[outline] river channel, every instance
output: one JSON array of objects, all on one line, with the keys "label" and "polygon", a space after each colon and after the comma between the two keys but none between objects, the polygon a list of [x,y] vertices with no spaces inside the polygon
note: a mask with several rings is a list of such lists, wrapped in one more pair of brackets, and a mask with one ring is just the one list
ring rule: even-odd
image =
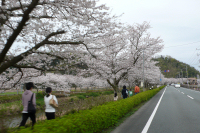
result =
[{"label": "river channel", "polygon": [[[3,123],[5,127],[14,128],[14,127],[18,127],[22,120],[22,114],[18,114],[20,115],[8,116],[6,116],[6,117],[0,120],[1,122],[2,123]],[[41,120],[46,119],[45,112],[43,111],[37,111],[36,114],[36,123],[37,121],[37,120]],[[30,118],[29,118],[26,123],[30,123],[31,122]]]}]

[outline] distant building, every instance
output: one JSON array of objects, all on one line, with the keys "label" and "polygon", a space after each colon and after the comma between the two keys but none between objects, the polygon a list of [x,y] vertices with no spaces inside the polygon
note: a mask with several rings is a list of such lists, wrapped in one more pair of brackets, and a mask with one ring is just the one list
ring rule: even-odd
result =
[{"label": "distant building", "polygon": [[195,78],[188,78],[188,83],[192,85],[198,84],[197,83],[197,79]]}]

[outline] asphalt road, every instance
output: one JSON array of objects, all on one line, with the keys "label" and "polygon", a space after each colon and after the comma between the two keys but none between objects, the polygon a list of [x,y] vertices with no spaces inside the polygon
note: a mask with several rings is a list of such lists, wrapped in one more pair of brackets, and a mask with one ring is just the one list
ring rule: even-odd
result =
[{"label": "asphalt road", "polygon": [[169,87],[164,88],[143,106],[135,113],[127,119],[118,127],[114,130],[113,129],[112,133],[200,133],[200,93],[199,91],[195,91],[184,88],[176,88],[172,86],[167,86]]}]

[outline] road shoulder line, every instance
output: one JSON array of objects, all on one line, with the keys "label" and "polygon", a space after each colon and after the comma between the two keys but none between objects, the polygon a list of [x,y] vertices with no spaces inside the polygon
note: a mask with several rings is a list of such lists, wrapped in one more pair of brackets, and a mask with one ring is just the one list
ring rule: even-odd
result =
[{"label": "road shoulder line", "polygon": [[164,91],[157,104],[155,108],[154,109],[154,110],[151,115],[144,128],[142,131],[142,133],[147,133],[147,132],[154,117],[158,108],[163,96],[165,92],[167,87],[166,87]]}]

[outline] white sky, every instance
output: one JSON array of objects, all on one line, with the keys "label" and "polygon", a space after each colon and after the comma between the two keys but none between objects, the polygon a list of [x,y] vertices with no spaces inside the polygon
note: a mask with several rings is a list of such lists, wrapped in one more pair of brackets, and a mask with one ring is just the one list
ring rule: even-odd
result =
[{"label": "white sky", "polygon": [[200,66],[199,60],[200,56],[197,56],[198,52],[200,55],[200,50],[196,50],[197,48],[200,49],[200,0],[100,0],[100,3],[105,4],[112,9],[112,13],[118,15],[124,13],[121,18],[121,22],[129,24],[137,23],[141,23],[145,21],[150,22],[151,27],[152,27],[149,31],[153,37],[159,36],[164,40],[165,47],[161,53],[158,54],[163,55],[169,55],[174,58],[180,61],[188,64],[194,67],[198,70],[200,70],[199,66]]}]

